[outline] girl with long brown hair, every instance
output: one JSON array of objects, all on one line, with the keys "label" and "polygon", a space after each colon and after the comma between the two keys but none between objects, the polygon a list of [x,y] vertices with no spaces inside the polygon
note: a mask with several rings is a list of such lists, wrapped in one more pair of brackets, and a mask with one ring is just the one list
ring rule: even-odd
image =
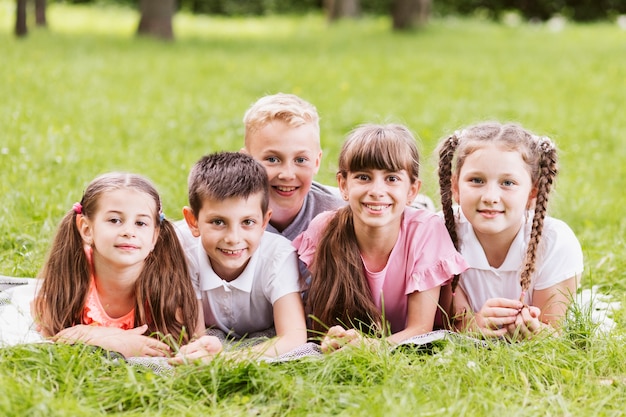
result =
[{"label": "girl with long brown hair", "polygon": [[172,225],[163,215],[160,197],[154,186],[146,179],[138,175],[125,173],[109,173],[96,178],[87,187],[80,202],[76,203],[61,221],[47,259],[38,277],[43,279],[34,303],[34,316],[42,334],[54,341],[69,343],[82,342],[118,352],[126,356],[164,356],[170,353],[170,345],[188,342],[193,336],[201,334],[204,329],[183,252]]},{"label": "girl with long brown hair", "polygon": [[299,256],[312,272],[312,279],[307,298],[307,307],[312,319],[311,330],[326,335],[322,343],[322,350],[337,349],[347,343],[355,343],[362,339],[363,332],[375,336],[389,336],[386,340],[396,343],[416,335],[432,331],[441,286],[466,268],[465,262],[455,249],[446,231],[442,219],[432,212],[408,207],[420,190],[419,169],[419,155],[414,137],[406,127],[397,124],[383,125],[367,124],[354,129],[343,144],[339,159],[338,183],[341,194],[348,205],[335,211],[323,213],[316,217],[305,232],[294,240]]}]

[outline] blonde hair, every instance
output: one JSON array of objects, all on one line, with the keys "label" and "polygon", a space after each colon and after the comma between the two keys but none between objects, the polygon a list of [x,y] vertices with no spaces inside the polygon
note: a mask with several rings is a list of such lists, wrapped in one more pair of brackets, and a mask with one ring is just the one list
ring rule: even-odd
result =
[{"label": "blonde hair", "polygon": [[316,108],[312,104],[293,94],[277,93],[278,94],[264,96],[257,100],[246,112],[243,119],[245,130],[245,144],[248,145],[249,136],[253,133],[261,129],[268,124],[277,120],[285,123],[293,127],[297,127],[306,124],[312,124],[319,134],[319,116]]},{"label": "blonde hair", "polygon": [[[168,335],[185,343],[192,338],[198,319],[198,305],[187,267],[185,256],[172,224],[162,216],[160,197],[156,189],[149,180],[139,175],[126,173],[108,173],[95,178],[86,188],[80,202],[80,214],[88,218],[93,218],[99,209],[100,198],[107,192],[123,189],[129,189],[144,193],[153,199],[155,226],[158,236],[154,249],[147,257],[135,285],[135,326],[148,324],[148,332],[161,336]],[[59,226],[46,261],[39,275],[43,280],[35,305],[35,314],[45,334],[53,335],[66,328],[81,324],[83,311],[90,285],[91,275],[89,263],[84,250],[84,244],[76,223],[77,210],[72,209],[66,213]]]},{"label": "blonde hair", "polygon": [[[336,212],[322,235],[311,266],[312,278],[307,303],[307,308],[315,319],[311,325],[313,331],[324,331],[325,327],[337,324],[345,326],[355,326],[369,332],[381,331],[386,332],[387,326],[382,321],[382,316],[371,297],[354,229],[353,212],[348,204]],[[342,147],[339,158],[339,174],[345,178],[351,172],[367,169],[379,169],[391,171],[406,170],[413,183],[419,179],[419,154],[415,139],[405,126],[394,124],[383,125],[367,124],[358,127],[351,132]]]},{"label": "blonde hair", "polygon": [[[527,166],[533,186],[537,189],[537,194],[530,238],[522,271],[520,277],[520,283],[523,293],[529,289],[535,266],[536,256],[542,233],[544,220],[546,215],[549,195],[555,178],[558,172],[558,159],[556,147],[549,138],[537,136],[517,124],[509,123],[503,124],[496,122],[484,122],[464,129],[444,139],[438,146],[439,162],[439,179],[442,208],[445,219],[446,226],[454,244],[458,248],[458,239],[453,208],[451,185],[453,176],[457,177],[468,155],[488,144],[495,144],[505,150],[518,152]],[[455,276],[452,282],[452,292],[456,289],[460,276]]]}]

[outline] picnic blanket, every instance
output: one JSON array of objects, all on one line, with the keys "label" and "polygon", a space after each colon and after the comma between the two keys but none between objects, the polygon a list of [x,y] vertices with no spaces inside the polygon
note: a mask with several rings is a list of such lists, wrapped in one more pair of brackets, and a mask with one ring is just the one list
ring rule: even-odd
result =
[{"label": "picnic blanket", "polygon": [[[0,275],[0,348],[26,343],[49,343],[37,332],[30,310],[30,303],[34,298],[37,288],[37,280],[32,278],[15,278]],[[446,330],[439,330],[410,338],[391,348],[400,351],[404,349],[430,351],[433,347],[450,342],[488,348],[488,342]],[[610,297],[601,293],[595,288],[584,290],[577,296],[577,301],[582,307],[591,310],[592,321],[600,324],[598,331],[609,332],[615,324],[610,317],[611,312],[620,307],[618,303],[610,301]],[[217,337],[222,341],[225,351],[243,348],[262,342],[275,335],[272,329],[252,334],[244,339],[236,340],[217,329],[209,329],[206,333]],[[323,354],[318,344],[309,342],[275,358],[262,357],[258,360],[272,363],[276,363],[304,358],[322,358]],[[166,358],[136,357],[123,358],[130,365],[146,367],[158,372],[168,372],[174,369],[168,364]]]}]

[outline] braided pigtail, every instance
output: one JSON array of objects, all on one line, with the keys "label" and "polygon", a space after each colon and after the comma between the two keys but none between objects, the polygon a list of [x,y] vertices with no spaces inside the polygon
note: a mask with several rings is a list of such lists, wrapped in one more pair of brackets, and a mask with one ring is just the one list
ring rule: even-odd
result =
[{"label": "braided pigtail", "polygon": [[[454,246],[458,251],[458,238],[456,230],[456,226],[453,209],[452,192],[452,163],[455,151],[459,143],[459,139],[456,132],[441,144],[439,151],[439,166],[438,170],[440,194],[443,214],[444,214],[445,224]],[[454,292],[458,284],[459,279],[459,275],[454,275],[451,285],[452,292]]]},{"label": "braided pigtail", "polygon": [[537,182],[537,195],[534,215],[532,221],[532,226],[531,233],[524,264],[520,278],[520,282],[522,289],[521,302],[524,297],[531,284],[532,275],[535,270],[535,264],[537,251],[540,241],[547,209],[549,194],[552,188],[554,180],[558,172],[558,158],[556,148],[552,141],[546,137],[534,137],[536,150],[539,154],[539,176]]}]

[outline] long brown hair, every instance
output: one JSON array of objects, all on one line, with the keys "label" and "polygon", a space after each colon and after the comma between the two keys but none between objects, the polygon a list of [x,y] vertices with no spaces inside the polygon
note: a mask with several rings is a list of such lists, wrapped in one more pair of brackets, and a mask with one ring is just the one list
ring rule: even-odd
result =
[{"label": "long brown hair", "polygon": [[[313,262],[310,266],[312,278],[306,306],[313,316],[312,331],[323,332],[329,327],[337,324],[347,327],[355,327],[367,332],[385,331],[386,326],[382,322],[381,313],[372,299],[355,233],[352,210],[349,205],[338,210],[326,228],[318,244]],[[394,124],[382,125],[368,124],[359,127],[352,131],[344,143],[340,152],[338,174],[346,178],[350,172],[366,169],[379,169],[391,171],[406,170],[414,183],[419,177],[419,154],[414,137],[405,126]]]},{"label": "long brown hair", "polygon": [[[468,155],[488,144],[496,144],[506,150],[519,152],[523,160],[527,164],[533,185],[537,190],[537,194],[532,222],[531,234],[520,278],[520,284],[524,293],[529,289],[534,271],[537,251],[541,238],[545,216],[547,211],[548,199],[555,178],[558,172],[558,160],[556,147],[548,137],[539,137],[518,125],[510,123],[485,122],[467,128],[455,133],[442,141],[438,147],[439,161],[439,180],[442,209],[445,219],[446,226],[453,242],[458,249],[458,239],[453,206],[451,185],[453,176],[458,177],[461,169]],[[453,293],[458,284],[459,276],[453,278],[451,286]]]},{"label": "long brown hair", "polygon": [[[188,342],[192,337],[198,323],[198,305],[188,272],[185,256],[172,224],[162,216],[161,201],[157,191],[150,181],[140,175],[125,173],[108,173],[94,179],[87,187],[80,202],[82,215],[89,218],[96,215],[100,198],[104,193],[121,189],[132,189],[149,195],[155,202],[154,220],[158,236],[154,249],[145,260],[143,268],[135,284],[136,303],[135,308],[135,326],[147,324],[149,333],[172,336],[176,341]],[[81,323],[83,310],[90,284],[90,268],[84,249],[84,244],[76,223],[77,212],[72,209],[62,219],[45,263],[39,275],[43,280],[35,305],[35,314],[45,334],[53,335],[64,329]]]}]

